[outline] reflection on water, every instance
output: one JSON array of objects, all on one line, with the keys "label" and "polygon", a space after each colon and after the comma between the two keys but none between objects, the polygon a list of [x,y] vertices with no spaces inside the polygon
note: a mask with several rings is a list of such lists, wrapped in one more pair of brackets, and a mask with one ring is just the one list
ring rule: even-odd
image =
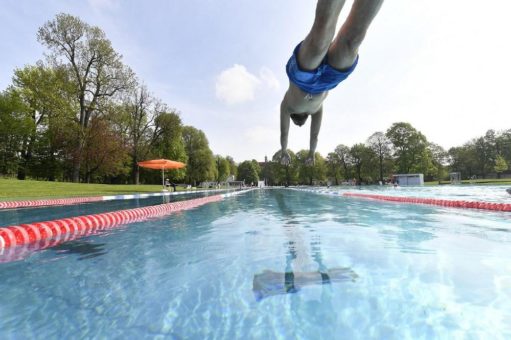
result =
[{"label": "reflection on water", "polygon": [[72,241],[65,243],[61,244],[53,248],[51,248],[59,254],[75,254],[80,255],[77,260],[86,260],[90,259],[107,254],[108,252],[104,250],[105,244],[103,243],[93,243],[89,241]]},{"label": "reflection on water", "polygon": [[[274,195],[278,208],[278,214],[282,216],[284,233],[287,239],[285,245],[287,248],[285,266],[284,271],[280,272],[265,269],[261,273],[253,275],[253,291],[257,302],[268,296],[299,292],[304,286],[322,285],[346,281],[350,281],[354,282],[358,276],[351,268],[341,267],[328,269],[323,263],[321,251],[321,245],[320,236],[314,232],[314,229],[302,224],[299,218],[288,205],[284,193],[279,191]],[[304,235],[304,229],[314,233],[309,244],[308,248],[303,239],[308,235]],[[311,254],[307,253],[310,247]]]}]

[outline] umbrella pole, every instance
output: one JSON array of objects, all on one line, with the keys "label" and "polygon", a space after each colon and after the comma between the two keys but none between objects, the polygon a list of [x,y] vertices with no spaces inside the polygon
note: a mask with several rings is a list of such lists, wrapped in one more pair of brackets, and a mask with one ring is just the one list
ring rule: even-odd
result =
[{"label": "umbrella pole", "polygon": [[162,167],[162,184],[164,190],[165,188],[164,173],[164,169]]}]

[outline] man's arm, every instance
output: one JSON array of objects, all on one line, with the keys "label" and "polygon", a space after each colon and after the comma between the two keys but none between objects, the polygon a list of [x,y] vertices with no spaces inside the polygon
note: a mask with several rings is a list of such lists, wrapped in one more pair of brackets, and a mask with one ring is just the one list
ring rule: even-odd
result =
[{"label": "man's arm", "polygon": [[315,114],[311,115],[311,121],[310,142],[309,155],[307,161],[308,165],[314,165],[315,161],[315,157],[314,157],[317,145],[319,132],[320,130],[322,118],[323,107],[321,105],[321,107]]},{"label": "man's arm", "polygon": [[290,161],[290,157],[287,151],[288,137],[290,122],[290,117],[289,113],[287,109],[286,101],[286,97],[285,95],[280,107],[280,126],[281,134],[280,138],[281,146],[281,163],[285,165],[289,165]]}]

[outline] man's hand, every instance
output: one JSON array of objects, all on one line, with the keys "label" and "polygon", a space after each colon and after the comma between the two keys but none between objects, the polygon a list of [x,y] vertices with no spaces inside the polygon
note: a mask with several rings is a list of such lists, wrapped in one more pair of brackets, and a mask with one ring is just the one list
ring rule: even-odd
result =
[{"label": "man's hand", "polygon": [[305,161],[305,164],[308,166],[314,166],[315,164],[315,159],[314,154],[309,154],[309,155]]},{"label": "man's hand", "polygon": [[282,150],[281,154],[281,158],[280,163],[283,165],[288,166],[290,164],[291,160],[291,158],[287,150]]}]

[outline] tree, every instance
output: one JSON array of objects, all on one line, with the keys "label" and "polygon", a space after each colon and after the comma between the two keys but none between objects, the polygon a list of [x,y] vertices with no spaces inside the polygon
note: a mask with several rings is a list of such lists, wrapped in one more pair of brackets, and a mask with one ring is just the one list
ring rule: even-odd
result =
[{"label": "tree", "polygon": [[253,166],[257,173],[258,174],[258,178],[261,178],[262,174],[262,169],[257,161],[258,160],[252,159],[251,161],[253,164]]},{"label": "tree", "polygon": [[433,143],[428,143],[428,151],[431,156],[431,164],[430,171],[426,175],[429,179],[433,179],[440,180],[448,176],[446,169],[448,154],[440,145]]},{"label": "tree", "polygon": [[390,159],[391,151],[391,142],[385,134],[381,132],[375,132],[368,138],[367,143],[369,147],[376,155],[378,159],[379,167],[379,179],[383,184],[384,178],[384,170],[385,160]]},{"label": "tree", "polygon": [[341,167],[341,163],[339,157],[336,152],[332,152],[327,155],[326,162],[326,166],[327,170],[326,175],[335,180],[335,185],[339,185],[340,171]]},{"label": "tree", "polygon": [[97,27],[89,25],[78,18],[67,14],[59,13],[54,20],[46,22],[38,31],[38,41],[50,49],[49,58],[54,65],[59,65],[67,70],[76,90],[76,101],[78,105],[78,113],[76,118],[78,135],[73,163],[73,182],[79,182],[82,152],[85,146],[87,130],[91,117],[100,112],[100,108],[104,101],[129,88],[134,85],[135,77],[132,71],[122,63],[120,54],[116,52],[102,30]]},{"label": "tree", "polygon": [[326,169],[325,161],[319,152],[315,152],[315,161],[314,165],[307,164],[307,160],[309,155],[309,150],[300,150],[296,155],[296,162],[298,166],[298,175],[299,183],[302,184],[313,185],[314,180],[321,181],[325,181]]},{"label": "tree", "polygon": [[274,182],[273,169],[271,162],[268,161],[268,157],[266,156],[265,155],[263,166],[262,165],[260,180],[264,180],[265,184],[268,185],[273,185]]},{"label": "tree", "polygon": [[475,175],[477,175],[477,157],[474,145],[470,143],[467,143],[462,146],[449,149],[448,154],[449,159],[449,163],[451,171],[461,172],[462,176],[466,178],[470,178]]},{"label": "tree", "polygon": [[282,155],[282,151],[280,150],[275,153],[272,158],[273,167],[273,171],[275,182],[279,184],[283,184],[287,186],[294,184],[298,182],[298,164],[296,156],[292,151],[288,149],[287,151],[292,161],[287,165],[282,165],[280,162]]},{"label": "tree", "polygon": [[91,135],[87,136],[88,143],[86,145],[83,152],[84,158],[84,165],[83,170],[86,183],[91,183],[95,174],[102,177],[116,175],[120,174],[125,170],[124,165],[128,156],[127,150],[123,146],[120,138],[111,128],[107,120],[95,116],[91,121],[91,128],[87,130]]},{"label": "tree", "polygon": [[309,155],[309,150],[301,150],[296,153],[296,159],[298,167],[298,179],[300,184],[304,184],[311,185],[313,184],[313,180],[314,170],[312,165],[307,164],[307,160]]},{"label": "tree", "polygon": [[499,179],[500,179],[501,175],[501,173],[508,170],[509,169],[508,165],[506,161],[502,156],[499,155],[496,157],[494,169],[497,174]]},{"label": "tree", "polygon": [[[156,107],[156,110],[164,110],[161,112],[156,112],[153,134],[149,140],[150,152],[150,158],[164,158],[187,163],[188,159],[186,154],[183,136],[183,127],[181,119],[178,113],[172,110],[170,110],[164,105]],[[172,182],[176,182],[185,178],[186,169],[176,169],[169,172],[168,177]]]},{"label": "tree", "polygon": [[427,172],[431,165],[431,160],[427,148],[428,142],[425,136],[410,125],[409,123],[399,122],[400,123],[395,123],[387,130],[386,135],[392,143],[396,160],[397,170],[398,173],[427,173]]},{"label": "tree", "polygon": [[363,170],[366,170],[366,173],[369,177],[369,171],[371,163],[375,156],[374,152],[368,147],[363,144],[359,143],[352,146],[350,150],[350,154],[351,158],[355,171],[357,180],[362,183],[362,178]]},{"label": "tree", "polygon": [[247,184],[254,184],[258,182],[259,180],[257,170],[252,161],[243,161],[238,167],[238,180],[243,181]]},{"label": "tree", "polygon": [[17,173],[20,160],[19,155],[23,146],[23,142],[33,132],[33,123],[30,118],[26,113],[28,109],[18,94],[11,91],[0,92],[0,174],[11,175]]},{"label": "tree", "polygon": [[230,175],[235,177],[236,179],[237,173],[237,165],[233,158],[230,156],[226,156],[226,160],[228,161],[229,165],[229,171]]},{"label": "tree", "polygon": [[494,165],[496,160],[497,153],[496,146],[496,138],[494,130],[488,130],[485,135],[474,140],[473,139],[473,143],[475,148],[477,167],[479,173],[484,179],[489,172],[494,170],[492,165]]},{"label": "tree", "polygon": [[[54,156],[63,150],[57,144],[57,135],[63,136],[60,130],[68,125],[76,108],[73,104],[75,91],[64,68],[48,66],[39,61],[36,66],[26,66],[21,69],[16,69],[14,73],[12,90],[19,94],[28,107],[27,115],[32,122],[32,132],[23,140],[23,147],[20,153],[24,163],[18,168],[18,179],[24,179],[27,174],[46,177],[53,181],[59,160]],[[69,145],[73,144],[75,138],[64,141]]]},{"label": "tree", "polygon": [[183,141],[188,160],[185,177],[188,183],[192,183],[195,185],[199,182],[216,179],[216,169],[215,162],[212,151],[210,150],[208,141],[205,134],[200,130],[190,126],[184,126],[182,134]]},{"label": "tree", "polygon": [[341,144],[336,147],[334,152],[335,152],[338,158],[342,171],[342,177],[343,175],[344,179],[348,179],[351,178],[351,174],[349,170],[349,165],[350,161],[349,158],[350,152],[350,148],[345,145]]},{"label": "tree", "polygon": [[216,155],[215,158],[217,170],[217,179],[216,177],[217,182],[223,182],[227,180],[227,179],[230,175],[230,165],[229,161],[225,158],[219,155]]},{"label": "tree", "polygon": [[511,164],[511,129],[509,129],[501,132],[497,137],[496,141],[497,149],[497,153],[503,157],[508,163],[509,164]]},{"label": "tree", "polygon": [[131,179],[133,184],[139,184],[140,176],[138,162],[146,159],[153,145],[159,137],[162,131],[155,128],[155,122],[161,103],[154,98],[149,92],[145,86],[139,86],[127,92],[123,99],[119,114],[114,118],[120,128],[127,136],[127,146],[129,150],[131,161]]}]

